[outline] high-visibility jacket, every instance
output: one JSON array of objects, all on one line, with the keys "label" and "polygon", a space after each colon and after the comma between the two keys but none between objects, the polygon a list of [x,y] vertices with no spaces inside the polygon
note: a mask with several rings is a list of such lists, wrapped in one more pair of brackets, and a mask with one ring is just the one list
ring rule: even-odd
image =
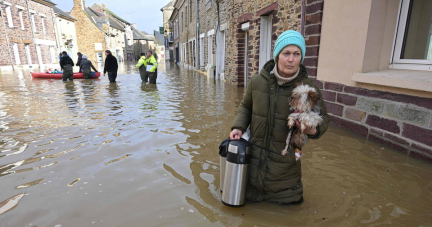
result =
[{"label": "high-visibility jacket", "polygon": [[155,72],[155,69],[156,71],[158,65],[157,62],[157,61],[153,55],[147,59],[147,65],[153,65],[153,66],[150,70],[149,72]]},{"label": "high-visibility jacket", "polygon": [[136,65],[137,68],[140,68],[142,66],[147,67],[147,60],[145,56],[142,56],[139,60],[137,64]]}]

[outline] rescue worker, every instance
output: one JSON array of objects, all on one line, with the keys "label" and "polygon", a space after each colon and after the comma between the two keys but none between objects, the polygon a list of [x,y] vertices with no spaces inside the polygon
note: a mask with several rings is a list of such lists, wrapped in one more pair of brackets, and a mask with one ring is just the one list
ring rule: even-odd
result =
[{"label": "rescue worker", "polygon": [[149,84],[156,84],[157,74],[157,65],[158,67],[157,61],[153,55],[152,51],[150,50],[148,50],[147,53],[147,64],[146,71],[148,72]]},{"label": "rescue worker", "polygon": [[145,53],[141,53],[140,56],[141,56],[136,66],[139,70],[141,79],[142,79],[142,82],[148,82],[148,79],[149,75],[147,71],[146,70],[147,65],[147,61]]},{"label": "rescue worker", "polygon": [[67,81],[69,79],[71,82],[73,79],[73,69],[74,63],[72,59],[68,56],[66,51],[62,51],[62,56],[60,60],[60,64],[62,71],[63,69],[63,73],[62,77],[63,81]]},{"label": "rescue worker", "polygon": [[91,69],[92,67],[95,72],[98,72],[90,60],[88,60],[86,55],[82,55],[82,59],[80,65],[80,72],[82,71],[85,79],[90,79],[91,77]]}]

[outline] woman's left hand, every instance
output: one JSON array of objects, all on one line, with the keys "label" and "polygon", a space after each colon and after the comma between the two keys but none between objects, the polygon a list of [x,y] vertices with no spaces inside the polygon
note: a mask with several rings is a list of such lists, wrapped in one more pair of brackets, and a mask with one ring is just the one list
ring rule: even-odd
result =
[{"label": "woman's left hand", "polygon": [[[315,127],[307,127],[307,125],[304,131],[302,132],[309,135],[315,135],[317,131]],[[296,119],[296,123],[295,123],[297,128],[300,129],[301,127],[301,123],[297,120]]]}]

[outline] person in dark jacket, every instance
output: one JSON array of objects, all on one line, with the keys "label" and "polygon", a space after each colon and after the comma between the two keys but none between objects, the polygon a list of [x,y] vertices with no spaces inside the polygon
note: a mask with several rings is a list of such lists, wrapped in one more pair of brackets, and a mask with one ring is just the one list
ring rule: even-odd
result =
[{"label": "person in dark jacket", "polygon": [[85,79],[90,79],[91,77],[91,68],[96,72],[98,72],[90,60],[88,60],[86,55],[82,55],[82,58],[80,66],[80,72],[82,71]]},{"label": "person in dark jacket", "polygon": [[62,51],[62,56],[60,60],[60,64],[61,68],[63,71],[63,75],[62,77],[63,81],[67,81],[69,79],[71,82],[73,79],[73,69],[74,63],[72,59],[68,56],[66,51]]},{"label": "person in dark jacket", "polygon": [[[281,34],[276,41],[273,53],[273,58],[267,62],[258,74],[253,75],[247,86],[247,90],[240,105],[230,133],[230,139],[240,139],[243,133],[250,127],[250,142],[265,148],[265,150],[257,146],[252,146],[252,158],[249,167],[246,194],[246,201],[264,201],[276,202],[280,204],[295,204],[303,201],[303,187],[301,179],[301,159],[296,161],[295,152],[291,148],[284,157],[274,153],[280,153],[284,150],[289,129],[287,125],[287,118],[292,111],[288,101],[297,82],[313,86],[321,97],[318,103],[321,107],[319,115],[323,117],[323,123],[314,128],[308,127],[303,131],[311,139],[319,139],[327,129],[329,119],[320,90],[308,76],[306,69],[302,64],[306,50],[305,40],[301,34],[296,31],[290,30]],[[296,127],[300,128],[299,122],[296,122]]]},{"label": "person in dark jacket", "polygon": [[[80,66],[81,65],[82,57],[82,53],[78,52],[77,52],[78,58],[76,66]],[[80,71],[78,72],[81,72],[81,68]]]},{"label": "person in dark jacket", "polygon": [[116,57],[113,56],[110,50],[106,50],[105,53],[106,56],[104,68],[104,77],[106,73],[108,73],[108,77],[111,83],[117,82],[116,81],[117,75],[118,65]]}]

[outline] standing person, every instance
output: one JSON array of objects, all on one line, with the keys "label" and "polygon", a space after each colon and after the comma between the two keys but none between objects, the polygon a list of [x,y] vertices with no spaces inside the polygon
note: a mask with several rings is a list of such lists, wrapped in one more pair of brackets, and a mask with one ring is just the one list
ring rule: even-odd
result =
[{"label": "standing person", "polygon": [[148,72],[149,84],[156,84],[157,74],[157,65],[158,67],[157,61],[153,55],[151,50],[148,50],[147,53],[147,64],[146,71]]},{"label": "standing person", "polygon": [[[80,67],[82,59],[82,54],[79,52],[77,52],[78,58],[76,66],[79,66]],[[78,72],[81,72],[81,68],[80,71]]]},{"label": "standing person", "polygon": [[[301,160],[296,160],[293,148],[283,157],[268,151],[280,152],[284,150],[289,129],[287,125],[287,117],[291,112],[288,100],[297,82],[314,87],[321,96],[320,90],[308,76],[306,69],[302,64],[306,50],[305,40],[301,34],[296,31],[288,30],[281,34],[276,41],[273,53],[273,58],[264,65],[259,74],[254,74],[247,86],[247,90],[240,105],[230,133],[230,139],[240,139],[243,133],[249,126],[251,131],[249,142],[267,148],[263,150],[257,146],[252,146],[252,157],[248,173],[248,180],[246,192],[246,201],[265,201],[276,202],[280,204],[294,204],[303,202],[303,187],[301,179]],[[303,131],[310,139],[319,139],[328,128],[328,117],[322,96],[318,104],[321,106],[320,114],[324,122],[315,128],[308,127]],[[296,127],[300,128],[299,122],[296,122]]]},{"label": "standing person", "polygon": [[138,69],[139,67],[140,76],[142,80],[142,82],[148,82],[148,72],[146,71],[147,63],[146,57],[144,53],[141,53],[140,56],[141,56],[136,66]]},{"label": "standing person", "polygon": [[110,50],[106,50],[105,53],[106,56],[104,68],[104,77],[107,72],[108,72],[108,77],[111,83],[117,82],[116,81],[117,75],[118,65],[116,57],[113,56]]},{"label": "standing person", "polygon": [[62,56],[60,60],[60,64],[61,68],[63,71],[63,75],[62,77],[63,81],[67,81],[69,79],[71,82],[73,79],[73,69],[74,63],[72,59],[68,56],[66,51],[62,51]]},{"label": "standing person", "polygon": [[85,79],[90,79],[91,77],[91,69],[92,67],[95,72],[98,72],[90,60],[88,60],[86,55],[82,55],[82,58],[80,66],[80,72],[82,71]]}]

